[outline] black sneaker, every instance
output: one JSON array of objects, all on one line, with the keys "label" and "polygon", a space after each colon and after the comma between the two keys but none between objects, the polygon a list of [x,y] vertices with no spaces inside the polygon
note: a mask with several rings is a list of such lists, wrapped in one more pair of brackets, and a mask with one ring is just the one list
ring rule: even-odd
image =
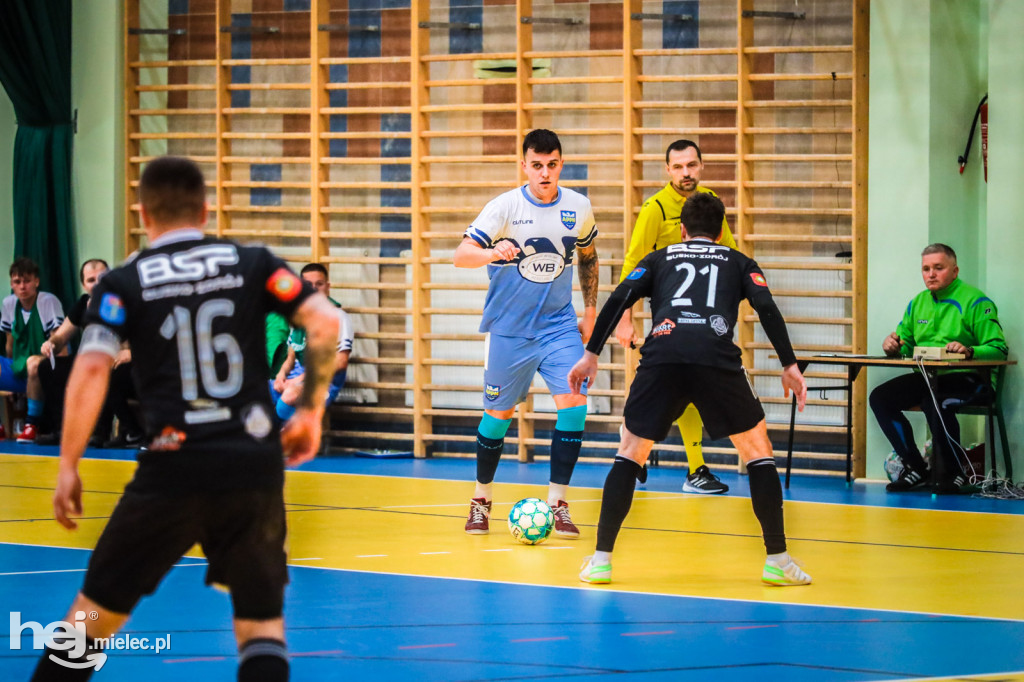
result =
[{"label": "black sneaker", "polygon": [[47,433],[38,435],[35,441],[37,445],[47,445],[45,446],[59,445],[61,437],[59,433]]},{"label": "black sneaker", "polygon": [[924,485],[928,482],[929,476],[927,471],[921,472],[908,468],[904,468],[897,479],[886,486],[887,492],[902,492],[909,491]]},{"label": "black sneaker", "polygon": [[964,494],[968,492],[965,488],[967,483],[966,478],[963,474],[959,474],[951,479],[947,479],[935,482],[932,487],[932,493],[937,495],[956,494]]},{"label": "black sneaker", "polygon": [[723,483],[710,471],[706,465],[702,465],[692,473],[688,475],[682,487],[682,491],[687,493],[706,494],[721,494],[727,492],[729,489],[727,485]]},{"label": "black sneaker", "polygon": [[144,438],[143,434],[133,434],[129,433],[120,435],[103,443],[101,447],[107,449],[136,449],[142,445]]}]

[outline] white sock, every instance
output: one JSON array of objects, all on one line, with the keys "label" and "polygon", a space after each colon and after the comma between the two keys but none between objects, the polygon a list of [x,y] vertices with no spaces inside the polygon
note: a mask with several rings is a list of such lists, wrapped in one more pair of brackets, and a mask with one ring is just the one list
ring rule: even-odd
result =
[{"label": "white sock", "polygon": [[595,551],[591,559],[591,565],[598,566],[606,565],[610,564],[611,552],[599,551]]},{"label": "white sock", "polygon": [[778,567],[783,567],[790,563],[792,560],[788,552],[767,555],[768,562]]},{"label": "white sock", "polygon": [[475,484],[474,498],[482,498],[486,501],[492,501],[492,494],[493,482],[491,483],[483,484],[477,481]]},{"label": "white sock", "polygon": [[554,509],[559,501],[565,501],[567,497],[568,485],[549,483],[549,489],[547,502],[552,509]]}]

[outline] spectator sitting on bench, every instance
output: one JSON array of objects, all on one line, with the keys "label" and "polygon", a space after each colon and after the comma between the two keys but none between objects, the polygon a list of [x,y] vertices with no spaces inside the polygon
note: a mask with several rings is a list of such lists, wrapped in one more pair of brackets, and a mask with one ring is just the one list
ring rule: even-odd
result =
[{"label": "spectator sitting on bench", "polygon": [[[277,414],[282,421],[287,421],[293,413],[302,393],[305,371],[302,363],[306,344],[306,335],[305,330],[293,327],[288,337],[288,354],[272,383],[271,392]],[[316,291],[324,294],[338,309],[338,313],[341,319],[335,364],[335,373],[328,390],[327,405],[332,403],[344,384],[353,343],[353,336],[347,314],[341,308],[341,304],[330,297],[330,284],[326,267],[318,263],[310,263],[303,267],[300,273],[301,277],[312,285]]]},{"label": "spectator sitting on bench", "polygon": [[[58,444],[64,405],[64,395],[73,359],[67,352],[74,337],[81,330],[83,318],[94,286],[110,267],[103,259],[89,259],[82,264],[79,275],[85,293],[78,299],[61,325],[40,348],[40,353],[47,358],[54,357],[53,361],[40,363],[38,372],[44,392],[44,422],[51,432],[37,436],[36,443],[43,445]],[[131,351],[123,348],[115,363],[107,398],[93,435],[88,443],[92,447],[131,447],[142,442],[142,429],[134,412],[127,401],[135,396],[131,378]],[[120,433],[117,439],[110,440],[113,416],[118,418]]]},{"label": "spectator sitting on bench", "polygon": [[25,427],[16,436],[18,443],[34,443],[38,434],[38,425],[43,409],[43,396],[38,374],[39,363],[45,358],[37,353],[42,344],[63,323],[64,315],[61,303],[53,294],[39,291],[39,266],[28,257],[19,257],[12,264],[9,271],[12,294],[3,299],[0,309],[0,331],[7,334],[6,357],[0,359],[0,390],[27,394],[27,415]]}]

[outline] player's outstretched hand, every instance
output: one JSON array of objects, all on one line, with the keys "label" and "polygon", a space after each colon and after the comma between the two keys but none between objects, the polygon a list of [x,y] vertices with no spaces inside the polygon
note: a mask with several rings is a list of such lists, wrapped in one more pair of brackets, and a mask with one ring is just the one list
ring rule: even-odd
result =
[{"label": "player's outstretched hand", "polygon": [[83,512],[81,499],[82,487],[80,477],[76,468],[61,467],[58,474],[58,478],[53,501],[54,514],[58,523],[68,529],[73,530],[77,528],[77,524],[70,516],[81,516]]},{"label": "player's outstretched hand", "polygon": [[581,394],[582,385],[584,381],[588,381],[589,385],[592,385],[596,377],[598,365],[598,356],[590,351],[585,351],[583,356],[573,367],[568,373],[568,380],[572,394]]},{"label": "player's outstretched hand", "polygon": [[314,458],[319,449],[322,429],[323,409],[314,410],[306,408],[299,408],[285,424],[281,432],[281,441],[287,466],[297,466]]},{"label": "player's outstretched hand", "polygon": [[807,390],[806,382],[796,363],[794,363],[785,367],[782,374],[782,384],[784,388],[784,396],[788,398],[791,390],[796,396],[798,410],[802,412],[806,404]]}]

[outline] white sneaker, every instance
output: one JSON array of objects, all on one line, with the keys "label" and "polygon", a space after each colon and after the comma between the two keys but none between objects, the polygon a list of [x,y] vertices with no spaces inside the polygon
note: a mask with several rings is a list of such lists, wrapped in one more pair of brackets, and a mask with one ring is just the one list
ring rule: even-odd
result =
[{"label": "white sneaker", "polygon": [[592,555],[585,557],[579,573],[580,580],[591,584],[609,584],[611,581],[611,563],[595,566],[592,563]]},{"label": "white sneaker", "polygon": [[787,554],[784,563],[769,559],[765,563],[762,576],[762,582],[768,585],[781,587],[790,586],[809,585],[812,581],[811,576],[802,570],[799,564]]}]

